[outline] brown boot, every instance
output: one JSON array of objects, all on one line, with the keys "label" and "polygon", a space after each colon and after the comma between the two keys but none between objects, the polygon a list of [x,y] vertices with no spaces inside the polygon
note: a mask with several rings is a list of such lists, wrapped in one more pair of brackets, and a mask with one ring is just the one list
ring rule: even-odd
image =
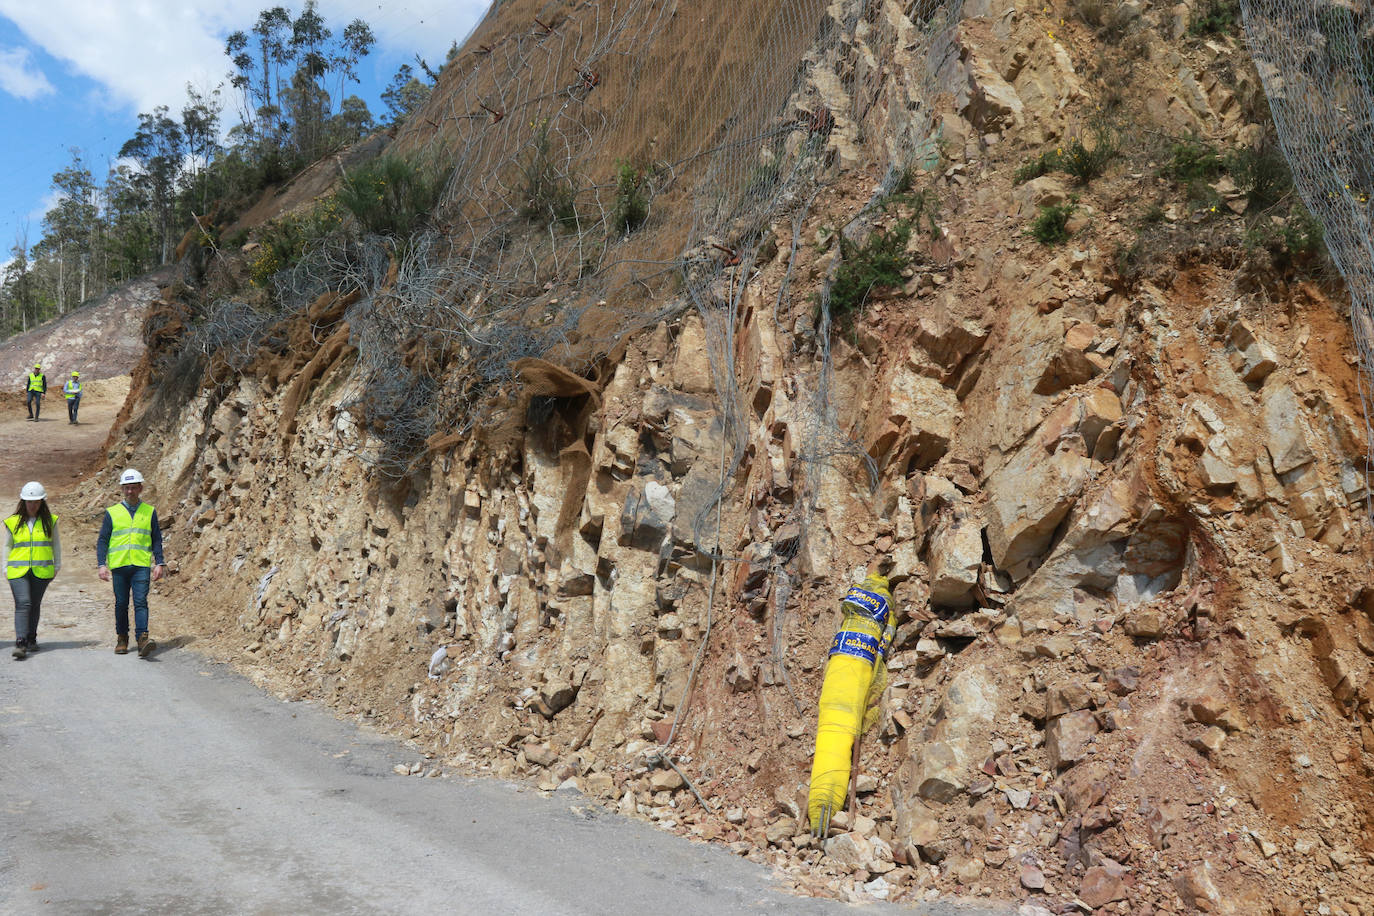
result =
[{"label": "brown boot", "polygon": [[115,650],[115,654],[127,654],[128,650],[128,638],[127,634],[117,635],[117,640]]},{"label": "brown boot", "polygon": [[156,642],[146,635],[137,636],[138,657],[143,658],[147,658],[156,648]]}]

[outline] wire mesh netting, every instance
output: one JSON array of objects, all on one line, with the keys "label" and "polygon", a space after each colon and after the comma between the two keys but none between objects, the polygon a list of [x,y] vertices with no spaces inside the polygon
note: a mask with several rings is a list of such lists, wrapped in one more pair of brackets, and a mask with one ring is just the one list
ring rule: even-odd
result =
[{"label": "wire mesh netting", "polygon": [[1371,233],[1371,199],[1374,195],[1374,16],[1368,3],[1343,0],[1241,0],[1248,43],[1269,100],[1279,139],[1306,207],[1321,223],[1330,255],[1346,281],[1351,298],[1353,331],[1361,362],[1361,394],[1364,404],[1366,440],[1370,442],[1371,372],[1374,367],[1374,237]]},{"label": "wire mesh netting", "polygon": [[[423,442],[481,427],[517,382],[510,364],[530,355],[585,373],[628,334],[693,307],[704,322],[729,445],[721,475],[722,489],[744,454],[745,433],[733,366],[740,302],[760,245],[790,213],[796,232],[818,187],[835,174],[835,158],[886,169],[889,185],[914,158],[928,156],[935,140],[934,100],[951,77],[962,0],[744,2],[685,6],[663,0],[570,3],[510,0],[493,5],[459,54],[443,71],[428,104],[408,120],[387,153],[443,170],[448,180],[425,230],[404,240],[374,236],[324,242],[277,276],[275,304],[265,314],[221,307],[216,323],[236,353],[264,340],[274,322],[299,314],[324,290],[358,290],[347,316],[357,352],[366,429],[389,439],[383,470],[400,475],[424,455]],[[822,293],[819,342],[824,369],[813,378],[807,460],[853,451],[826,403],[828,298]],[[398,384],[412,389],[409,398],[389,393]],[[795,234],[787,258],[789,270],[798,249]]]}]

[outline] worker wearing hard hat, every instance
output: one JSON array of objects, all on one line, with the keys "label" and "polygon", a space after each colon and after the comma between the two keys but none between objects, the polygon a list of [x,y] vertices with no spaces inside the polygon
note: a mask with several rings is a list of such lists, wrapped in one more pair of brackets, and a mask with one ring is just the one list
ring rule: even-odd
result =
[{"label": "worker wearing hard hat", "polygon": [[42,397],[46,392],[46,378],[42,372],[41,364],[35,364],[32,372],[28,374],[26,381],[26,408],[28,412],[28,419],[35,421],[39,419]]},{"label": "worker wearing hard hat", "polygon": [[130,467],[121,473],[119,480],[123,501],[107,508],[104,514],[96,548],[99,579],[113,582],[115,601],[116,654],[127,654],[129,627],[128,612],[131,595],[134,607],[136,643],[139,657],[147,658],[157,646],[148,634],[149,614],[147,599],[150,583],[162,577],[164,570],[162,537],[155,508],[139,500],[145,480],[139,471]]},{"label": "worker wearing hard hat", "polygon": [[82,391],[79,371],[72,371],[70,379],[63,385],[63,393],[66,400],[69,417],[69,424],[77,424],[77,418]]},{"label": "worker wearing hard hat", "polygon": [[57,526],[57,516],[50,511],[43,485],[35,480],[22,486],[19,502],[14,514],[5,519],[0,535],[0,553],[15,603],[15,645],[11,656],[22,661],[30,654],[38,651],[37,632],[43,596],[61,566],[61,548]]}]

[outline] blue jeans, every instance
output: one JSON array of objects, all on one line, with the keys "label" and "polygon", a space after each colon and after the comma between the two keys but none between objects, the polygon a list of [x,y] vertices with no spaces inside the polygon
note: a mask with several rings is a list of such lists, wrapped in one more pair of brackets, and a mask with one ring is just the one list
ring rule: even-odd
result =
[{"label": "blue jeans", "polygon": [[36,632],[39,621],[43,596],[52,580],[39,578],[30,571],[20,577],[8,579],[15,603],[15,631],[17,643],[36,641]]},{"label": "blue jeans", "polygon": [[67,406],[70,422],[76,423],[81,395],[77,395],[67,399]]},{"label": "blue jeans", "polygon": [[130,565],[114,568],[110,570],[115,599],[115,622],[117,635],[126,636],[129,632],[128,609],[131,592],[135,613],[135,636],[147,635],[149,613],[147,599],[151,578],[151,567]]}]

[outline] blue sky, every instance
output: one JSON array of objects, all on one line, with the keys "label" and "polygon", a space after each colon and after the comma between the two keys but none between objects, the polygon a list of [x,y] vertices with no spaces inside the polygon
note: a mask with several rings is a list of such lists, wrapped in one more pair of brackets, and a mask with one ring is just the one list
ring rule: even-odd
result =
[{"label": "blue sky", "polygon": [[[282,5],[297,15],[304,0],[217,0],[0,0],[0,263],[4,263],[26,223],[30,245],[41,237],[43,215],[51,204],[51,177],[71,161],[70,147],[78,147],[98,182],[137,127],[137,115],[163,103],[176,113],[185,101],[187,82],[205,91],[224,81],[231,65],[223,53],[224,39],[232,30],[249,30],[263,8]],[[345,92],[360,94],[377,117],[385,111],[379,97],[401,63],[412,63],[417,53],[437,68],[453,41],[461,42],[486,10],[487,0],[320,0],[316,7],[335,33],[355,17],[369,23],[378,43],[360,68],[361,86],[351,84]],[[227,85],[224,117],[232,124],[236,107]]]}]

